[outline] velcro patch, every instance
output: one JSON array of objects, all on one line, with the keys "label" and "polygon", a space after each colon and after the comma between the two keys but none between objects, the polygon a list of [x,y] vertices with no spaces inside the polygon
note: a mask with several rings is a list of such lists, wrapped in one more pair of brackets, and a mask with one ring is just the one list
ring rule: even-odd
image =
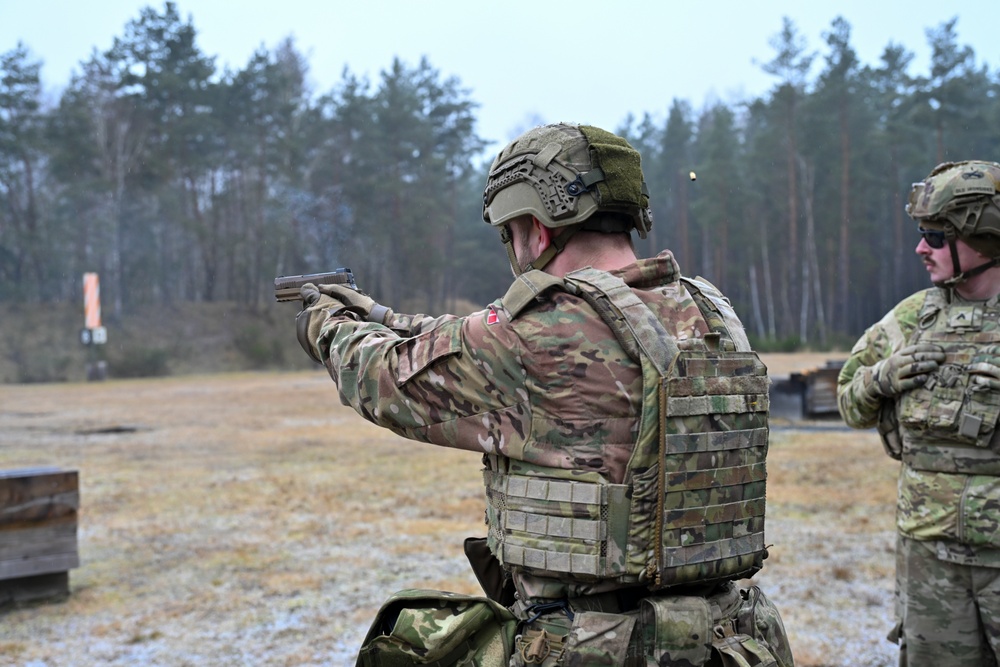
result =
[{"label": "velcro patch", "polygon": [[486,325],[494,325],[499,323],[499,316],[494,306],[490,306],[486,321]]}]

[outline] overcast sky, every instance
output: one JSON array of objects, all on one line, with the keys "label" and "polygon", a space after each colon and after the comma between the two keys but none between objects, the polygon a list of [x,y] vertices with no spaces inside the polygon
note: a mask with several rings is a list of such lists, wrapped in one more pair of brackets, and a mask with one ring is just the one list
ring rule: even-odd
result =
[{"label": "overcast sky", "polygon": [[[852,25],[852,43],[862,63],[876,65],[887,43],[900,43],[916,55],[911,73],[927,73],[929,58],[926,31],[956,17],[959,44],[972,46],[979,61],[994,70],[1000,63],[1000,42],[988,4],[941,2],[937,0],[841,0],[825,3],[796,0],[715,0],[711,2],[583,0],[568,3],[516,0],[501,2],[469,0],[408,1],[400,0],[178,0],[181,17],[192,17],[200,49],[222,68],[240,69],[260,45],[271,48],[290,35],[309,60],[312,89],[321,94],[338,85],[345,67],[377,83],[380,71],[388,68],[395,55],[412,68],[425,56],[443,77],[457,77],[478,105],[479,135],[502,144],[537,120],[584,122],[615,130],[630,113],[664,118],[674,97],[690,101],[696,109],[716,100],[730,103],[766,93],[776,82],[759,66],[775,56],[770,41],[778,34],[787,15],[818,56],[814,67],[819,71],[826,45],[823,36],[836,16],[842,16]],[[52,100],[94,48],[103,52],[145,5],[163,9],[163,3],[123,0],[0,0],[0,53],[8,52],[21,40],[43,64],[42,74],[47,93]]]}]

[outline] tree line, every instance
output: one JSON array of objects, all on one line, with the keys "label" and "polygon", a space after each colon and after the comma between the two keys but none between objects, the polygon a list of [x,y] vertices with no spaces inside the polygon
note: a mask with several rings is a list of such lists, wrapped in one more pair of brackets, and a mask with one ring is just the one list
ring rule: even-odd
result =
[{"label": "tree line", "polygon": [[[395,58],[375,83],[346,69],[334,90],[314,96],[307,86],[308,63],[290,38],[271,49],[261,47],[240,70],[221,69],[197,47],[195,26],[169,1],[160,10],[145,7],[105,52],[92,52],[52,106],[43,104],[39,64],[24,44],[0,56],[0,302],[79,302],[81,273],[99,271],[106,316],[112,321],[135,304],[230,301],[254,308],[269,300],[273,276],[350,267],[367,290],[389,304],[442,313],[461,299],[483,304],[503,293],[511,277],[496,232],[481,222],[481,193],[489,161],[475,126],[477,104],[457,78],[443,76],[426,58],[412,67]],[[647,112],[629,114],[617,129],[641,151],[654,217],[653,231],[637,247],[646,256],[671,247],[686,274],[705,276],[728,294],[755,339],[773,347],[844,345],[904,296],[927,285],[926,273],[911,252],[919,237],[903,210],[909,187],[942,161],[973,158],[999,161],[1000,78],[956,39],[956,18],[926,31],[931,53],[930,72],[911,74],[913,55],[901,44],[888,43],[877,64],[862,64],[851,44],[851,26],[841,17],[831,22],[820,51],[812,51],[789,18],[772,39],[773,58],[760,66],[776,80],[768,94],[736,103],[715,102],[697,110],[685,99],[665,100],[666,118]]]}]

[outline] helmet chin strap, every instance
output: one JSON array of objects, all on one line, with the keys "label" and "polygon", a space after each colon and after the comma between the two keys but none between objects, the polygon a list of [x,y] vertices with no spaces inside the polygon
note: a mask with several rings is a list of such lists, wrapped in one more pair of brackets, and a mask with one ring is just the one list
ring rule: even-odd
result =
[{"label": "helmet chin strap", "polygon": [[508,223],[499,224],[499,229],[501,240],[507,252],[511,268],[515,278],[519,276],[524,272],[518,262],[514,248],[512,231]]},{"label": "helmet chin strap", "polygon": [[940,281],[935,281],[934,285],[941,288],[952,288],[965,282],[969,279],[995,266],[1000,265],[1000,258],[993,258],[982,264],[964,272],[961,269],[957,248],[954,235],[945,234],[948,242],[953,266],[954,275],[950,278]]},{"label": "helmet chin strap", "polygon": [[552,239],[549,245],[540,255],[525,266],[521,267],[516,256],[513,240],[513,234],[509,224],[505,223],[499,226],[501,239],[506,249],[511,267],[515,277],[532,270],[541,270],[560,252],[564,249],[569,240],[582,228],[578,225],[566,228],[563,232]]}]

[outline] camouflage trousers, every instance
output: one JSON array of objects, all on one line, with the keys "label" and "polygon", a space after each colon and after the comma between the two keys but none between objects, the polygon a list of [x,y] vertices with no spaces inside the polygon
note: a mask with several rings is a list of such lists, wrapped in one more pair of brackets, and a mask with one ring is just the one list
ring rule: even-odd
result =
[{"label": "camouflage trousers", "polygon": [[964,565],[939,559],[928,544],[899,535],[897,541],[896,566],[896,612],[899,625],[889,636],[890,640],[898,639],[900,646],[900,667],[997,667],[1000,651],[1000,568]]}]

